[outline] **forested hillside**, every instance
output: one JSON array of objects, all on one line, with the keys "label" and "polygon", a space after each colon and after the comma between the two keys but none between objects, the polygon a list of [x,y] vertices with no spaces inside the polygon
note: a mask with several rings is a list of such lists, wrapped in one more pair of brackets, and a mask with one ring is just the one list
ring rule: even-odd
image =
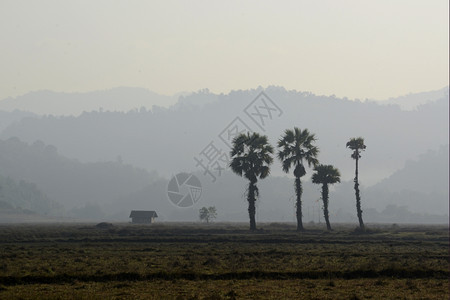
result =
[{"label": "forested hillside", "polygon": [[[371,185],[387,177],[402,167],[407,160],[427,151],[448,144],[448,97],[427,103],[412,111],[404,111],[395,105],[381,105],[371,101],[362,102],[323,96],[271,87],[264,91],[281,110],[268,117],[264,117],[264,128],[259,127],[256,118],[251,119],[252,102],[261,90],[234,91],[227,94],[217,95],[204,91],[181,98],[179,104],[169,109],[155,107],[151,110],[144,109],[127,112],[87,112],[75,117],[62,117],[50,116],[27,118],[10,125],[0,135],[4,139],[15,136],[29,143],[39,140],[57,147],[61,154],[84,162],[113,161],[119,156],[127,163],[149,170],[154,170],[167,177],[179,172],[200,170],[193,159],[212,141],[224,152],[228,152],[229,148],[220,137],[235,125],[233,121],[238,117],[248,128],[268,135],[271,143],[275,144],[284,130],[295,126],[308,129],[317,136],[320,153],[319,159],[325,163],[332,163],[340,169],[345,180],[352,180],[353,168],[345,144],[351,136],[364,136],[368,148],[361,163],[366,173],[363,183]],[[280,166],[276,164],[272,173],[281,175]]]},{"label": "forested hillside", "polygon": [[43,142],[37,141],[30,145],[15,138],[0,141],[0,175],[10,177],[16,180],[23,180],[33,183],[51,199],[61,204],[67,209],[84,206],[86,204],[93,203],[104,205],[116,198],[138,190],[148,184],[156,178],[155,174],[124,164],[119,161],[111,162],[81,163],[77,160],[69,159],[59,155],[56,147],[44,144]]},{"label": "forested hillside", "polygon": [[35,184],[24,181],[25,180],[16,181],[9,177],[0,176],[0,210],[12,210],[31,213],[33,212],[46,215],[59,215],[63,214],[63,207],[55,201],[49,199]]}]

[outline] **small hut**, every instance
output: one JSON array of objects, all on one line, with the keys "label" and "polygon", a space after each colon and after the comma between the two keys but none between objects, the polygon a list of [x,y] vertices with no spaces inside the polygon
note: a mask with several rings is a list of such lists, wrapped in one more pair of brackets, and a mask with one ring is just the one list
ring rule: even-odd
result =
[{"label": "small hut", "polygon": [[155,218],[157,218],[158,217],[156,212],[154,211],[148,211],[136,210],[132,210],[130,214],[130,218],[132,219],[132,223],[145,224],[150,224],[155,222]]}]

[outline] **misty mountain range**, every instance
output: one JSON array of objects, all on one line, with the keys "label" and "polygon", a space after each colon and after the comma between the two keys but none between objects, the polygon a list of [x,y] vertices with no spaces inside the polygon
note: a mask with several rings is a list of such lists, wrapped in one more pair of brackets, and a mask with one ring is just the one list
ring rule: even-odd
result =
[{"label": "misty mountain range", "polygon": [[160,95],[143,88],[134,88],[120,87],[108,90],[83,93],[67,93],[48,91],[36,91],[14,98],[7,98],[0,101],[0,110],[7,111],[12,111],[17,110],[30,112],[39,115],[78,115],[84,112],[97,111],[127,111],[144,107],[151,109],[153,105],[160,106],[169,106],[175,104],[180,95],[168,96]]},{"label": "misty mountain range", "polygon": [[[211,143],[223,152],[230,152],[225,140],[228,130],[236,125],[268,135],[270,141],[274,146],[286,128],[307,128],[316,135],[320,153],[319,159],[324,163],[331,163],[340,169],[344,180],[353,179],[353,166],[349,158],[349,152],[344,145],[350,137],[364,136],[368,148],[361,163],[366,173],[362,180],[363,184],[371,185],[388,176],[403,166],[406,160],[413,159],[429,150],[448,144],[448,98],[441,98],[420,106],[416,111],[404,111],[394,105],[380,105],[374,102],[361,102],[297,92],[273,87],[264,91],[283,112],[279,117],[275,113],[270,121],[267,117],[264,129],[258,126],[259,119],[252,119],[244,112],[261,90],[236,91],[226,95],[217,95],[204,91],[181,98],[179,104],[170,108],[155,107],[151,110],[142,109],[128,112],[87,112],[77,116],[42,116],[26,117],[6,127],[0,134],[0,138],[5,139],[12,137],[31,143],[37,140],[56,146],[62,155],[85,162],[114,161],[119,157],[125,162],[144,169],[157,171],[160,175],[168,177],[181,171],[194,171],[201,168],[194,159]],[[283,175],[278,162],[274,166],[272,175]],[[198,97],[203,103],[210,98],[210,103],[197,106],[193,104]]]},{"label": "misty mountain range", "polygon": [[100,162],[83,164],[75,160],[66,158],[58,154],[56,147],[37,141],[29,145],[16,138],[12,138],[5,141],[0,141],[0,163],[1,175],[34,183],[48,196],[62,204],[67,208],[79,207],[87,203],[107,204],[110,200],[142,188],[155,179],[156,175],[134,167],[117,162]]},{"label": "misty mountain range", "polygon": [[[244,193],[247,182],[226,170],[215,174],[215,182],[195,161],[209,145],[214,145],[222,153],[228,153],[226,135],[236,125],[267,134],[273,146],[285,129],[294,127],[307,128],[317,136],[320,150],[319,159],[322,163],[335,165],[341,171],[343,182],[332,189],[330,196],[331,220],[344,222],[356,220],[352,182],[354,163],[345,144],[350,137],[364,136],[367,147],[360,162],[360,179],[362,183],[363,207],[368,222],[375,221],[395,222],[395,216],[403,215],[403,222],[446,222],[448,213],[448,88],[439,91],[410,95],[382,103],[371,101],[364,102],[316,95],[306,92],[288,91],[277,86],[217,95],[205,90],[179,97],[178,102],[168,108],[153,105],[149,108],[144,99],[160,96],[143,90],[123,89],[84,94],[32,93],[20,98],[0,100],[0,123],[0,175],[32,184],[49,199],[63,206],[67,215],[81,217],[90,213],[92,218],[113,218],[124,220],[131,209],[146,209],[157,210],[162,219],[194,221],[198,218],[198,206],[217,206],[220,221],[247,221],[247,214]],[[258,214],[260,221],[293,221],[293,181],[290,175],[283,174],[277,161],[272,168],[272,176],[260,183],[261,196]],[[181,171],[194,172],[202,182],[203,194],[198,204],[190,209],[177,209],[167,199],[167,183],[171,176]],[[305,221],[319,219],[319,187],[309,182],[310,169],[305,179],[304,207]],[[268,97],[267,102],[272,109],[265,111],[266,118],[256,115],[254,109],[263,107],[261,99],[254,99],[263,91]],[[161,97],[161,103],[175,103],[174,99]],[[140,109],[126,110],[139,105]],[[387,217],[389,211],[396,212]]]},{"label": "misty mountain range", "polygon": [[[143,88],[120,87],[108,90],[79,93],[71,93],[55,92],[46,90],[31,92],[21,96],[8,98],[0,100],[0,111],[11,112],[16,110],[41,115],[67,116],[72,115],[77,116],[84,112],[97,111],[118,111],[127,112],[133,110],[144,108],[150,111],[154,106],[167,107],[183,104],[204,105],[217,100],[219,96],[223,96],[223,94],[215,96],[205,90],[201,93],[192,93],[196,96],[190,98],[189,93],[179,93],[172,96],[161,95]],[[403,110],[413,110],[421,105],[448,96],[449,87],[445,88],[438,90],[406,95],[381,101],[371,100],[383,105],[397,105]]]}]

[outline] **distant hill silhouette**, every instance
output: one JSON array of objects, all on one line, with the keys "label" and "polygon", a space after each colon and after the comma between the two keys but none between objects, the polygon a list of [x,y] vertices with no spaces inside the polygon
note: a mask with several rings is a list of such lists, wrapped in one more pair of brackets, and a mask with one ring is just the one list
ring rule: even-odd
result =
[{"label": "distant hill silhouette", "polygon": [[[113,111],[127,112],[131,110],[144,108],[150,111],[154,105],[164,107],[190,105],[202,106],[215,101],[220,95],[211,94],[207,88],[193,93],[181,93],[170,96],[161,95],[144,88],[132,87],[118,87],[112,89],[78,93],[73,93],[55,92],[46,90],[36,91],[12,98],[0,99],[0,110],[10,112],[17,110],[29,112],[40,115],[68,116],[71,115],[77,116],[84,112],[99,111]],[[379,104],[386,105],[397,105],[403,110],[414,110],[419,106],[436,100],[448,96],[449,87],[448,86],[439,90],[410,94],[384,100],[371,100]]]},{"label": "distant hill silhouette", "polygon": [[81,163],[75,160],[66,158],[58,154],[56,147],[45,144],[41,141],[37,141],[30,145],[15,138],[0,141],[0,176],[9,177],[19,181],[23,180],[35,184],[39,190],[46,194],[42,201],[47,201],[46,197],[63,205],[65,209],[79,208],[91,203],[107,206],[113,199],[129,194],[146,186],[156,178],[156,174],[151,174],[147,171],[123,164],[119,161],[111,162]]},{"label": "distant hill silhouette", "polygon": [[19,110],[31,112],[40,115],[53,115],[57,116],[62,115],[78,115],[85,111],[128,111],[142,108],[151,109],[153,105],[168,106],[175,104],[177,100],[178,96],[166,96],[158,94],[143,88],[120,87],[108,90],[79,93],[67,93],[47,91],[37,91],[13,98],[7,98],[0,101],[0,110],[9,111]]},{"label": "distant hill silhouette", "polygon": [[438,214],[448,212],[449,186],[449,145],[440,147],[437,151],[429,151],[421,155],[415,160],[408,160],[403,168],[397,171],[389,177],[383,180],[374,186],[367,188],[367,197],[373,207],[382,208],[390,204],[395,204],[399,206],[407,206],[413,211],[417,213],[425,212]]},{"label": "distant hill silhouette", "polygon": [[63,207],[55,201],[48,198],[35,184],[27,182],[23,180],[17,181],[9,177],[0,176],[0,211],[7,211],[17,213],[37,213],[47,215],[59,215],[63,213]]},{"label": "distant hill silhouette", "polygon": [[391,98],[387,100],[378,102],[379,104],[388,105],[398,105],[404,110],[415,110],[420,106],[434,101],[438,99],[444,98],[448,98],[449,92],[449,86],[439,90],[419,93],[411,94],[406,95],[394,98]]},{"label": "distant hill silhouette", "polygon": [[23,111],[15,110],[11,112],[3,111],[0,110],[0,132],[7,127],[15,122],[18,122],[24,118],[29,117],[36,117],[36,115],[32,113]]}]

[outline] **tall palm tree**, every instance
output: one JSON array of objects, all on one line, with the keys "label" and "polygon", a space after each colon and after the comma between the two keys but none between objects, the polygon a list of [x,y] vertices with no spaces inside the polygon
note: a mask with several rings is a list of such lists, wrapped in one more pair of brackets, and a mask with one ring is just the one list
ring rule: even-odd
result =
[{"label": "tall palm tree", "polygon": [[240,176],[243,176],[249,180],[249,184],[247,198],[249,205],[248,209],[250,221],[250,230],[256,230],[255,213],[255,205],[256,197],[260,194],[256,184],[258,179],[258,178],[262,179],[268,176],[270,172],[270,165],[273,161],[272,155],[273,153],[273,147],[268,142],[267,136],[262,136],[257,133],[240,134],[233,139],[233,146],[230,155],[231,159],[230,166],[232,171]]},{"label": "tall palm tree", "polygon": [[328,230],[331,230],[331,226],[329,221],[328,202],[328,197],[329,193],[328,184],[334,184],[340,182],[340,174],[339,170],[335,168],[331,165],[319,165],[314,168],[315,173],[312,176],[312,182],[316,184],[322,184],[322,192],[323,208],[324,216]]},{"label": "tall palm tree", "polygon": [[287,129],[278,143],[279,150],[278,153],[278,157],[282,163],[282,168],[284,172],[288,173],[292,166],[294,168],[296,199],[297,230],[299,231],[303,230],[302,215],[302,204],[301,200],[302,192],[302,187],[300,178],[306,174],[304,163],[305,160],[309,167],[318,165],[317,157],[319,152],[318,147],[313,145],[316,140],[315,135],[310,133],[307,129],[302,130],[294,126],[294,130]]},{"label": "tall palm tree", "polygon": [[366,145],[364,144],[364,140],[361,136],[357,138],[352,138],[347,142],[346,147],[350,148],[353,152],[351,156],[356,162],[354,185],[356,200],[357,215],[359,220],[360,229],[364,230],[364,225],[362,217],[361,201],[360,194],[358,178],[358,162],[361,157],[360,153],[366,149]]}]

